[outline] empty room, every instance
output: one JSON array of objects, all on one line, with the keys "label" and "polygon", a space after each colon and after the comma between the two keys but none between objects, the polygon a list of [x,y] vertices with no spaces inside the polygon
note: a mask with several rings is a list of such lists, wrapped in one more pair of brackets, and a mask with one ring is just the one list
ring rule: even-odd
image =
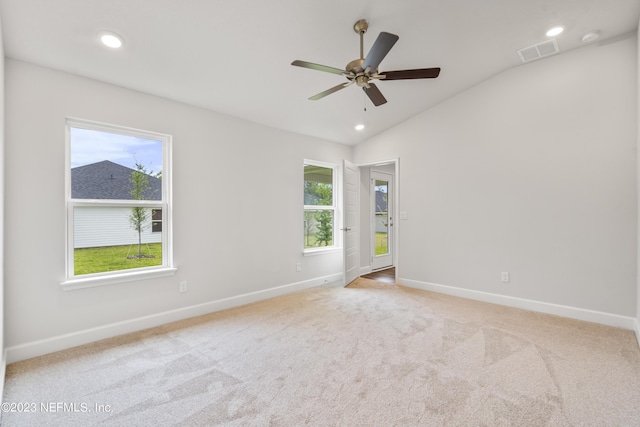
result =
[{"label": "empty room", "polygon": [[1,426],[173,425],[276,426],[640,426],[639,133],[639,4],[637,0],[340,1],[0,0],[0,169],[0,263]]}]

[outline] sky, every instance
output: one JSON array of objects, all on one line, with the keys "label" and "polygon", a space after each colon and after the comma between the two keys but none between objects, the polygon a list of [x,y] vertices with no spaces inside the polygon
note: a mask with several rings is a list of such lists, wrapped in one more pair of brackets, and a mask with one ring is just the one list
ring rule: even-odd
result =
[{"label": "sky", "polygon": [[71,168],[107,160],[135,170],[135,162],[141,163],[146,169],[148,174],[162,172],[162,141],[97,131],[70,127],[70,138]]}]

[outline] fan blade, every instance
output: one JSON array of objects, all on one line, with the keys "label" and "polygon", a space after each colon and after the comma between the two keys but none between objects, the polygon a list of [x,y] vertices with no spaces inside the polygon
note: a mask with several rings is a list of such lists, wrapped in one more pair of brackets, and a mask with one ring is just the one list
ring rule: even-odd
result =
[{"label": "fan blade", "polygon": [[369,82],[369,88],[363,87],[364,92],[365,92],[375,106],[379,106],[386,103],[387,101],[382,94],[378,88],[373,84]]},{"label": "fan blade", "polygon": [[425,68],[423,69],[402,70],[394,71],[389,71],[380,73],[381,78],[384,80],[395,80],[414,79],[437,78],[439,75],[441,68]]},{"label": "fan blade", "polygon": [[308,99],[310,100],[318,100],[328,95],[338,91],[352,84],[353,83],[351,80],[350,82],[344,83],[333,87],[313,96]]},{"label": "fan blade", "polygon": [[332,67],[317,64],[298,60],[294,60],[291,65],[297,66],[310,69],[341,75],[345,74],[344,70]]},{"label": "fan blade", "polygon": [[369,67],[373,70],[377,69],[381,61],[382,61],[399,38],[397,35],[385,32],[381,32],[369,52],[362,66],[363,70]]}]

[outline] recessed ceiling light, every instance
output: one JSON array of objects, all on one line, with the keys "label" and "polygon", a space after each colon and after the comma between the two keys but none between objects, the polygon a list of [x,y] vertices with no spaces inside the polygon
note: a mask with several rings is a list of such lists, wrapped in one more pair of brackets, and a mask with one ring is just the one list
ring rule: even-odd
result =
[{"label": "recessed ceiling light", "polygon": [[363,124],[359,124],[355,126],[355,130],[360,131],[364,129],[365,127],[365,125]]},{"label": "recessed ceiling light", "polygon": [[564,31],[564,28],[560,26],[549,29],[546,33],[546,34],[548,37],[552,37],[556,36],[560,34]]},{"label": "recessed ceiling light", "polygon": [[104,33],[101,37],[101,42],[106,46],[115,49],[119,48],[123,45],[123,41],[122,37],[114,33]]},{"label": "recessed ceiling light", "polygon": [[586,34],[582,36],[582,40],[584,43],[588,43],[593,41],[599,38],[600,37],[600,33],[597,31],[591,31],[593,32],[586,33]]}]

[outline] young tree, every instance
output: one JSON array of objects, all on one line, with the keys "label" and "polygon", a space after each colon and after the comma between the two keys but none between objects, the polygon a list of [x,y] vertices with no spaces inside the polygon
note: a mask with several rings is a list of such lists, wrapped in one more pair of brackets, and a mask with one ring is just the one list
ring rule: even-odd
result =
[{"label": "young tree", "polygon": [[332,244],[333,232],[332,215],[332,211],[325,210],[321,210],[315,214],[315,218],[318,223],[317,227],[317,231],[315,235],[316,241],[317,246],[327,246]]},{"label": "young tree", "polygon": [[[332,244],[333,234],[333,211],[325,210],[321,210],[316,213],[315,218],[318,223],[316,235],[316,242],[318,246],[327,246]],[[316,192],[320,199],[320,204],[325,205],[332,205],[333,190],[331,185],[319,183],[316,189]]]},{"label": "young tree", "polygon": [[[136,161],[135,165],[136,169],[131,173],[130,182],[132,186],[130,193],[134,200],[144,200],[149,194],[151,190],[149,183],[149,175],[144,165]],[[149,224],[149,209],[144,207],[133,207],[129,219],[131,226],[138,234],[138,258],[142,258],[142,232],[148,228]]]}]

